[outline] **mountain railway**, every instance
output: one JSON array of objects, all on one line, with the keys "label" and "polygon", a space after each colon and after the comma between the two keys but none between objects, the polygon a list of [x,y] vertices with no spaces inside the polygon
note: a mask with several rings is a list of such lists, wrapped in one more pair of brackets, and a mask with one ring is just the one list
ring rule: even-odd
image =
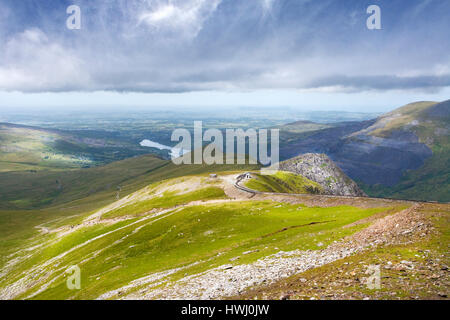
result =
[{"label": "mountain railway", "polygon": [[[440,204],[450,204],[450,202],[444,202],[432,201],[420,200],[400,199],[388,198],[378,197],[380,198],[357,196],[349,196],[327,195],[322,195],[321,193],[320,197],[332,199],[360,199],[383,200],[397,202],[419,203]],[[304,193],[281,193],[265,192],[254,190],[243,186],[239,183],[246,178],[246,174],[241,174],[243,175],[238,176],[234,184],[234,187],[239,190],[252,194],[252,197],[256,195],[261,195],[284,196],[312,196],[312,194]]]}]

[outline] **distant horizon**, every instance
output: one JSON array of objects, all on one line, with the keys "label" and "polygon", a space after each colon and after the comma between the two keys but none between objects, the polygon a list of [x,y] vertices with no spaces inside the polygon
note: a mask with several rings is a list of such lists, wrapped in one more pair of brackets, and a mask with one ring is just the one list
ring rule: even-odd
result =
[{"label": "distant horizon", "polygon": [[[316,94],[309,101],[301,99],[302,95],[294,92],[288,92],[284,95],[279,93],[264,92],[259,96],[259,92],[245,93],[188,93],[178,94],[174,97],[161,94],[114,93],[110,92],[78,93],[41,93],[37,94],[23,93],[5,93],[0,91],[0,108],[3,112],[54,111],[70,112],[79,111],[87,112],[146,111],[168,111],[175,110],[185,112],[215,112],[215,110],[229,110],[244,109],[263,110],[270,109],[289,110],[301,112],[334,112],[383,113],[391,111],[408,104],[423,101],[443,102],[450,99],[450,88],[438,94],[407,94],[403,92],[399,94],[364,93],[365,99],[359,94],[322,94],[323,98]],[[276,102],[277,97],[286,104]],[[256,101],[252,104],[244,104],[249,101]],[[221,99],[214,100],[215,95]],[[297,105],[293,97],[298,99]],[[228,97],[224,104],[224,97]],[[191,98],[186,98],[187,94]]]},{"label": "distant horizon", "polygon": [[0,108],[85,108],[89,109],[141,107],[150,108],[221,108],[247,106],[275,108],[279,106],[307,109],[358,112],[386,112],[415,101],[443,101],[450,98],[450,43],[447,39],[450,21],[444,12],[450,12],[450,2],[437,0],[356,0],[342,1],[254,0],[250,1],[228,0],[120,0],[112,1],[66,0],[57,1],[47,0],[2,0],[0,7]]}]

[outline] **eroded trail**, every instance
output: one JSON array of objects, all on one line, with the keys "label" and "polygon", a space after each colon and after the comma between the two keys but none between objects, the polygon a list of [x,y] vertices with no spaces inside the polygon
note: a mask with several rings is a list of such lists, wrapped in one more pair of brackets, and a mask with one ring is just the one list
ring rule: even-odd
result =
[{"label": "eroded trail", "polygon": [[[315,195],[263,194],[252,194],[236,187],[236,173],[207,182],[224,190],[227,199],[196,200],[176,205],[169,208],[154,208],[148,211],[133,215],[107,216],[111,212],[144,201],[162,197],[167,192],[174,192],[182,195],[203,187],[206,178],[183,179],[174,184],[166,183],[158,184],[159,189],[148,187],[115,202],[87,216],[77,224],[54,228],[44,224],[37,226],[46,241],[42,243],[33,242],[32,246],[23,249],[6,266],[2,273],[2,282],[7,284],[0,288],[0,299],[34,298],[50,289],[57,283],[64,281],[64,272],[69,266],[68,261],[75,259],[73,255],[80,250],[85,250],[95,243],[111,238],[111,242],[97,249],[89,251],[76,263],[81,267],[96,261],[105,252],[119,246],[130,237],[141,235],[142,230],[156,223],[168,220],[175,214],[197,208],[204,213],[214,206],[223,207],[227,204],[239,211],[239,204],[268,203],[274,209],[287,205],[298,205],[310,208],[332,208],[343,206],[366,209],[377,208],[385,209],[366,218],[349,223],[344,229],[364,224],[370,225],[353,235],[334,242],[322,249],[308,250],[275,251],[249,263],[238,263],[239,256],[230,259],[233,263],[220,264],[197,272],[195,267],[212,265],[220,254],[199,259],[194,262],[173,264],[153,272],[145,272],[131,281],[123,282],[106,292],[98,292],[97,299],[216,299],[239,295],[250,287],[263,286],[288,277],[385,244],[409,241],[420,234],[426,234],[432,225],[417,212],[425,204],[380,199],[341,197],[326,197]],[[63,240],[90,229],[99,227],[104,232],[85,239],[49,258],[24,269],[20,276],[15,275],[14,281],[8,283],[8,276],[17,267],[48,249],[58,245]],[[330,219],[315,220],[273,228],[268,233],[263,233],[252,239],[264,239],[295,230],[336,222],[336,216]],[[204,237],[209,236],[213,231],[201,231]],[[261,208],[256,208],[255,213],[261,214],[268,211],[260,212]],[[170,226],[169,230],[159,230],[167,233],[176,226]],[[190,241],[188,238],[185,245],[189,246]],[[400,211],[399,207],[408,208]]]},{"label": "eroded trail", "polygon": [[[250,264],[234,265],[224,265],[202,273],[185,277],[175,283],[160,281],[156,285],[164,285],[156,289],[150,290],[154,285],[137,293],[125,295],[123,299],[217,299],[225,297],[239,295],[247,289],[255,286],[266,285],[279,280],[335,261],[377,246],[402,242],[410,240],[429,228],[429,224],[417,211],[419,204],[398,213],[380,219],[367,228],[330,246],[323,250],[318,250],[279,252]],[[124,294],[134,287],[131,283],[129,286],[99,297],[102,298],[111,297],[120,292]]]}]

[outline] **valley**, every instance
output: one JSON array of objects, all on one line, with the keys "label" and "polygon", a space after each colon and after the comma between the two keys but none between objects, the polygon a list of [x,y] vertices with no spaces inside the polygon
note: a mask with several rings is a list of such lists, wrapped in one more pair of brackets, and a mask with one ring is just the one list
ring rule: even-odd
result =
[{"label": "valley", "polygon": [[[425,202],[419,200],[448,200],[448,102],[412,104],[372,120],[323,124],[303,121],[273,126],[280,129],[282,161],[278,172],[263,172],[260,165],[176,165],[167,159],[168,151],[155,144],[145,148],[138,145],[144,135],[91,130],[84,131],[53,129],[7,124],[0,124],[0,299],[333,299],[446,299],[448,291],[448,229],[450,204]],[[382,290],[367,289],[366,272],[373,265],[380,266]],[[69,290],[67,272],[73,265],[81,269],[81,290]]]},{"label": "valley", "polygon": [[[219,172],[216,179],[207,174],[185,176],[153,183],[102,208],[74,216],[51,221],[35,226],[34,234],[4,251],[0,288],[0,298],[5,299],[215,299],[241,294],[254,287],[266,286],[313,269],[350,258],[358,254],[409,244],[412,238],[420,245],[445,236],[434,225],[448,218],[449,206],[412,203],[369,198],[327,197],[312,194],[308,195],[252,194],[235,188],[235,181],[242,172]],[[82,271],[82,291],[67,290],[65,269],[76,264]],[[434,297],[439,295],[435,290],[428,294]]]},{"label": "valley", "polygon": [[304,153],[323,153],[327,155],[351,178],[357,182],[367,194],[380,197],[390,197],[402,199],[430,200],[446,202],[450,202],[449,141],[450,101],[438,102],[422,102],[412,103],[372,120],[359,122],[354,122],[310,132],[295,140],[291,140],[280,148],[280,158],[285,160]]},{"label": "valley", "polygon": [[[311,303],[307,300],[385,300],[403,300],[402,316],[417,312],[408,300],[450,300],[450,40],[450,1],[414,0],[341,1],[281,0],[126,0],[102,1],[0,0],[0,302],[13,308],[10,313],[17,317],[23,311],[44,315],[63,315],[48,307],[51,301],[70,304],[64,310],[72,310],[73,300],[82,314],[105,318],[105,310],[122,319],[138,313],[170,319],[288,319],[303,316],[308,306],[315,316],[325,311],[354,315],[353,303],[333,303],[333,308],[321,308],[327,302]],[[17,308],[18,304],[32,304],[32,308]],[[128,308],[124,300],[137,300]]]},{"label": "valley", "polygon": [[[280,160],[285,161],[307,153],[318,153],[326,155],[367,194],[372,196],[414,200],[450,202],[449,177],[449,100],[441,103],[431,102],[412,103],[371,120],[335,122],[335,113],[313,113],[309,116],[299,114],[306,119],[313,118],[327,123],[302,120],[288,123],[286,118],[279,116],[271,120],[263,120],[264,113],[238,119],[228,115],[222,120],[207,114],[203,116],[205,130],[215,127],[224,132],[228,126],[245,130],[249,128],[280,128]],[[18,172],[29,172],[25,175],[32,180],[34,171],[49,171],[85,168],[103,166],[113,162],[150,153],[164,159],[170,159],[171,148],[177,143],[170,141],[171,131],[178,127],[193,131],[193,120],[196,113],[188,113],[178,116],[163,113],[154,120],[139,119],[133,113],[119,120],[120,113],[106,116],[104,122],[99,124],[95,120],[97,115],[83,115],[69,120],[62,116],[58,119],[30,121],[30,117],[16,115],[9,118],[29,123],[40,123],[50,128],[31,127],[23,125],[0,124],[0,176],[5,173],[5,178],[0,179],[0,187]],[[364,117],[345,113],[340,117]],[[144,140],[153,141],[147,146],[141,145]],[[366,114],[365,118],[370,118],[371,114]]]}]

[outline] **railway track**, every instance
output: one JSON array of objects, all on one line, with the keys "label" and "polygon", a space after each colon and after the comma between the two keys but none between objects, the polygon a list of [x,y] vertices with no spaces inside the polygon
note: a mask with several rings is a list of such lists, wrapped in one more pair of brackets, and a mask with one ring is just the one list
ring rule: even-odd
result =
[{"label": "railway track", "polygon": [[[449,202],[444,203],[435,201],[427,201],[411,200],[405,199],[383,198],[364,197],[360,196],[348,196],[326,195],[320,195],[321,197],[335,199],[362,199],[383,200],[397,202],[401,201],[402,202],[419,203],[442,204],[450,204]],[[245,179],[241,176],[239,176],[234,183],[234,187],[242,191],[256,195],[260,194],[261,195],[269,195],[292,196],[309,196],[313,195],[305,193],[303,194],[291,193],[279,193],[263,192],[251,189],[240,185],[240,182]]]}]

